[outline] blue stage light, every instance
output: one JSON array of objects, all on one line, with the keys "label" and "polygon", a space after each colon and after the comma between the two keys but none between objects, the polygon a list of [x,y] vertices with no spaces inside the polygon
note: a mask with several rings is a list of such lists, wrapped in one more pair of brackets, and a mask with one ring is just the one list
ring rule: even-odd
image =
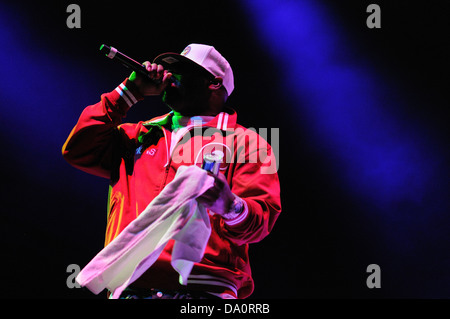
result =
[{"label": "blue stage light", "polygon": [[422,195],[432,182],[433,168],[437,155],[429,150],[423,136],[426,129],[403,119],[400,111],[403,107],[399,93],[389,86],[396,83],[389,79],[384,79],[377,72],[377,67],[363,57],[352,44],[350,35],[346,34],[332,13],[318,1],[246,0],[243,5],[262,47],[269,52],[277,66],[284,74],[280,83],[294,102],[291,106],[292,119],[302,126],[302,133],[311,137],[311,147],[320,152],[327,164],[333,166],[336,177],[348,193],[385,208],[400,201],[420,203]]}]

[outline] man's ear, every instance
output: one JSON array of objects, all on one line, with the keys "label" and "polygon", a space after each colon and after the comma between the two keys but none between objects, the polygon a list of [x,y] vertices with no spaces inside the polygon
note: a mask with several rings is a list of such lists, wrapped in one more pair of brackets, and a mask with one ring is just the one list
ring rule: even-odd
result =
[{"label": "man's ear", "polygon": [[211,90],[217,90],[221,88],[223,84],[223,79],[220,77],[215,77],[214,79],[210,81],[209,88]]}]

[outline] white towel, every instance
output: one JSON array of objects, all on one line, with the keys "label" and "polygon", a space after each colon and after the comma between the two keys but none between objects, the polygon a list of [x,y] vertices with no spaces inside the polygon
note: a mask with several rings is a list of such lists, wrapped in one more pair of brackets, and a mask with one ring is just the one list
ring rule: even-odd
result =
[{"label": "white towel", "polygon": [[180,283],[186,286],[188,277],[192,269],[194,262],[199,262],[202,258],[211,232],[210,220],[205,208],[194,200],[214,185],[214,178],[208,175],[206,171],[196,166],[180,166],[175,177],[135,220],[128,225],[119,235],[95,256],[82,270],[75,280],[82,286],[97,294],[107,287],[112,293],[112,298],[118,298],[124,289],[143,274],[157,259],[170,239],[175,239],[171,263],[173,267],[180,275]]}]

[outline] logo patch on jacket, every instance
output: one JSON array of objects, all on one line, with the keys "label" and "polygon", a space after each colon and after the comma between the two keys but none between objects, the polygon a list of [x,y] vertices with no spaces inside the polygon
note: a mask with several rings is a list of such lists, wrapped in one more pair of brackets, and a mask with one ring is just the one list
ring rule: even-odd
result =
[{"label": "logo patch on jacket", "polygon": [[152,156],[154,156],[156,153],[157,149],[153,148],[150,149],[145,152],[145,154]]},{"label": "logo patch on jacket", "polygon": [[[156,148],[152,148],[145,151],[146,156],[147,155],[154,156],[156,154],[157,150]],[[143,150],[143,145],[139,146],[136,150],[135,154],[137,155],[141,155]]]}]

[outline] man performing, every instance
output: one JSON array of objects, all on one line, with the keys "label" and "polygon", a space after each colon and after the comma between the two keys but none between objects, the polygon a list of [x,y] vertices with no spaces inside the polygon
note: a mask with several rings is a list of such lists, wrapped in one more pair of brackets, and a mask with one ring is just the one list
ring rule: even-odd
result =
[{"label": "man performing", "polygon": [[[134,72],[114,90],[101,96],[101,101],[85,108],[64,145],[62,151],[64,157],[71,165],[86,172],[109,179],[110,183],[105,247],[115,239],[129,224],[133,222],[175,177],[180,166],[201,166],[204,155],[215,151],[224,156],[217,175],[209,173],[214,179],[214,185],[196,198],[197,202],[205,208],[210,219],[211,233],[200,261],[195,263],[185,284],[180,284],[179,275],[172,266],[173,240],[169,241],[155,262],[120,294],[120,298],[247,298],[254,290],[248,254],[249,244],[259,242],[270,233],[281,211],[280,187],[273,153],[269,144],[255,132],[237,124],[237,113],[225,104],[234,87],[233,72],[228,62],[214,47],[200,44],[189,44],[181,54],[165,53],[158,56],[153,62],[144,62],[152,80]],[[145,122],[122,124],[122,120],[132,105],[148,96],[162,94],[163,101],[172,109],[169,113]]]}]

